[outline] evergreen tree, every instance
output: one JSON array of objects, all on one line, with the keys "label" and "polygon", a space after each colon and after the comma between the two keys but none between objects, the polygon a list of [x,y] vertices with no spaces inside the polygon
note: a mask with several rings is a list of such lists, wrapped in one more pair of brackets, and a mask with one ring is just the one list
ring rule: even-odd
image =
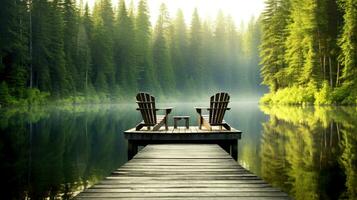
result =
[{"label": "evergreen tree", "polygon": [[292,84],[307,85],[309,82],[313,85],[317,85],[321,80],[321,71],[319,63],[318,52],[318,41],[319,39],[317,33],[318,33],[317,18],[317,11],[318,5],[315,0],[305,0],[301,1],[295,0],[291,0],[291,18],[292,22],[289,26],[289,35],[286,42],[287,46],[286,56],[288,65],[289,65],[288,71],[288,75]]},{"label": "evergreen tree", "polygon": [[344,21],[343,30],[338,42],[341,49],[340,61],[341,61],[343,68],[342,78],[345,82],[345,85],[357,84],[356,78],[357,76],[357,2],[354,0],[340,0],[339,3],[344,13],[343,17]]},{"label": "evergreen tree", "polygon": [[114,89],[115,78],[115,74],[113,58],[113,35],[114,19],[112,7],[110,0],[102,0],[99,2],[97,2],[94,8],[93,13],[94,28],[93,29],[93,42],[92,51],[94,84],[97,90],[101,92],[110,92],[109,89]]},{"label": "evergreen tree", "polygon": [[138,86],[140,90],[145,90],[147,91],[152,90],[156,91],[159,87],[157,82],[154,77],[154,73],[152,61],[151,56],[151,50],[150,46],[151,40],[151,25],[149,19],[149,14],[146,0],[140,0],[137,11],[138,13],[135,22],[135,31],[136,35],[135,42],[136,61],[138,72]]},{"label": "evergreen tree", "polygon": [[[226,79],[227,77],[227,83],[226,85],[227,89],[233,90],[240,85],[235,81],[237,76],[239,73],[239,68],[241,64],[238,62],[243,59],[241,48],[241,44],[240,37],[237,31],[234,20],[230,17],[228,17],[227,20],[226,34],[227,34],[226,38],[227,42],[227,74]],[[260,73],[256,73],[256,75],[258,74]],[[257,54],[256,57],[258,56]]]},{"label": "evergreen tree", "polygon": [[120,1],[118,16],[115,29],[116,32],[115,37],[115,45],[114,52],[115,50],[114,56],[116,67],[116,82],[124,88],[126,88],[132,91],[136,91],[137,85],[136,77],[137,75],[135,60],[135,55],[133,43],[135,42],[134,25],[133,19],[129,16],[125,4],[125,0]]},{"label": "evergreen tree", "polygon": [[32,57],[33,71],[34,75],[33,76],[34,86],[38,88],[42,91],[51,92],[51,81],[49,69],[49,63],[47,59],[50,55],[48,50],[49,38],[49,33],[50,26],[47,20],[49,17],[49,12],[50,4],[45,0],[38,0],[33,2],[32,9],[32,44],[33,48]]},{"label": "evergreen tree", "polygon": [[202,25],[202,64],[204,67],[206,72],[204,73],[205,77],[201,77],[205,83],[205,90],[210,89],[216,90],[217,86],[214,80],[216,67],[215,56],[216,50],[215,52],[214,46],[216,45],[214,37],[213,28],[214,30],[214,23],[208,20],[205,20]]},{"label": "evergreen tree", "polygon": [[188,59],[188,64],[189,68],[186,72],[190,75],[186,81],[186,85],[187,84],[186,88],[191,88],[194,90],[199,90],[203,88],[204,84],[203,78],[204,76],[203,58],[202,35],[202,28],[201,21],[199,17],[197,8],[196,7],[193,13],[191,24],[189,47],[188,52],[189,52]]},{"label": "evergreen tree", "polygon": [[156,24],[154,36],[153,47],[153,62],[159,83],[162,89],[165,94],[169,94],[170,91],[174,91],[175,87],[175,81],[174,74],[171,63],[169,52],[168,38],[168,34],[170,23],[167,9],[165,4],[161,4],[160,9],[160,13]]},{"label": "evergreen tree", "polygon": [[[285,76],[286,72],[287,64],[284,56],[286,51],[285,43],[288,35],[287,28],[288,23],[289,25],[290,6],[290,2],[282,0],[267,0],[265,9],[262,15],[262,42],[260,48],[261,66],[262,64],[261,73],[263,80],[263,84],[269,86],[270,90],[274,92],[278,89],[287,86],[287,81]],[[298,60],[299,54],[294,54]],[[299,69],[299,66],[295,67]],[[296,46],[292,48],[297,48]]]},{"label": "evergreen tree", "polygon": [[69,94],[71,88],[67,78],[68,76],[65,66],[65,60],[63,32],[63,20],[61,10],[61,5],[58,0],[54,0],[54,1],[50,3],[48,10],[49,14],[47,18],[52,20],[47,21],[49,29],[46,32],[48,39],[48,43],[46,47],[48,54],[46,59],[48,63],[49,68],[49,72],[51,83],[51,89],[49,90],[54,96],[58,97]]},{"label": "evergreen tree", "polygon": [[246,92],[252,94],[257,94],[260,90],[256,90],[257,86],[261,81],[260,77],[258,76],[259,72],[259,64],[260,60],[259,53],[260,37],[261,33],[260,32],[261,29],[260,24],[260,20],[255,20],[253,17],[248,24],[246,33],[248,33],[246,37],[244,38],[246,42],[246,49],[245,53],[246,65],[247,69],[244,70],[246,78],[247,77],[245,89],[246,87]]},{"label": "evergreen tree", "polygon": [[174,71],[176,79],[177,87],[178,90],[183,92],[184,88],[185,90],[183,83],[187,80],[188,76],[186,72],[187,62],[187,50],[188,46],[187,29],[184,18],[183,13],[181,9],[178,9],[176,17],[173,23],[173,30],[172,41],[171,54],[172,66],[174,67]]},{"label": "evergreen tree", "polygon": [[216,25],[214,35],[214,48],[213,46],[214,54],[214,60],[215,66],[213,70],[214,70],[214,80],[217,85],[221,88],[225,88],[224,87],[229,84],[227,82],[231,73],[227,67],[227,57],[228,53],[227,44],[228,41],[226,35],[226,20],[224,15],[222,11],[220,10],[217,16],[216,23]]},{"label": "evergreen tree", "polygon": [[0,80],[7,82],[2,85],[7,85],[9,88],[9,94],[14,95],[21,98],[26,87],[28,70],[29,55],[27,43],[28,43],[28,27],[27,6],[25,1],[13,0],[5,0],[1,2],[2,8],[0,15],[0,22],[1,26],[0,31]]},{"label": "evergreen tree", "polygon": [[0,85],[0,106],[9,104],[11,100],[11,95],[10,95],[8,86],[6,82],[1,82]]},{"label": "evergreen tree", "polygon": [[78,40],[77,38],[79,30],[78,31],[79,26],[78,19],[78,12],[75,6],[75,0],[64,0],[63,3],[63,41],[65,57],[65,65],[67,73],[67,78],[71,92],[76,92],[76,88],[79,88],[82,83],[83,82],[79,81],[78,72],[79,69],[77,69],[78,65],[76,65],[77,55],[77,49],[76,45]]},{"label": "evergreen tree", "polygon": [[91,39],[90,33],[92,29],[92,23],[89,15],[89,11],[88,4],[86,4],[83,16],[80,16],[79,26],[77,35],[76,50],[76,59],[77,77],[76,75],[77,89],[80,91],[84,92],[88,92],[88,87],[91,86],[90,76],[92,64],[91,54],[91,50],[90,37]]}]

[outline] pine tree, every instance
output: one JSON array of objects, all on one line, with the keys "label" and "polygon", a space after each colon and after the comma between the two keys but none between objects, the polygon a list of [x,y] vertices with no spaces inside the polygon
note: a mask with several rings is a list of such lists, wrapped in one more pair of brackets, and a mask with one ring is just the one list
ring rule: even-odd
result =
[{"label": "pine tree", "polygon": [[63,96],[69,94],[71,89],[70,84],[68,81],[68,74],[66,70],[65,64],[65,60],[63,32],[63,20],[61,10],[61,5],[58,0],[54,0],[54,1],[50,3],[48,13],[49,11],[48,19],[52,19],[49,21],[47,21],[49,30],[48,28],[45,33],[48,38],[48,43],[46,47],[48,54],[46,59],[47,59],[51,84],[51,88],[49,91],[56,97]]},{"label": "pine tree", "polygon": [[343,31],[339,39],[338,43],[341,49],[341,53],[339,59],[343,67],[342,76],[343,80],[345,81],[345,85],[349,85],[352,84],[356,85],[357,81],[356,82],[357,72],[357,2],[354,0],[339,0],[339,4],[342,9],[344,14],[343,17],[344,20]]},{"label": "pine tree", "polygon": [[[188,46],[187,29],[184,18],[183,13],[181,9],[178,9],[176,17],[173,23],[173,31],[172,40],[171,55],[172,65],[174,69],[176,76],[176,83],[184,83],[187,79],[188,76],[186,72],[187,62],[187,50]],[[184,84],[177,84],[177,88],[178,90],[183,92],[184,88]]]},{"label": "pine tree", "polygon": [[140,0],[137,11],[138,13],[135,22],[135,30],[136,36],[135,41],[136,63],[138,71],[138,85],[139,89],[147,91],[152,90],[158,90],[159,87],[157,81],[156,77],[154,77],[154,73],[152,61],[151,56],[150,58],[151,52],[150,46],[151,38],[151,25],[149,19],[149,14],[146,0]]},{"label": "pine tree", "polygon": [[228,68],[227,67],[227,53],[228,55],[227,48],[227,41],[228,43],[226,36],[226,20],[224,15],[222,11],[220,10],[217,16],[216,23],[216,25],[214,35],[214,54],[215,66],[214,70],[215,78],[215,82],[220,88],[224,89],[224,86],[228,84],[226,81],[229,79],[230,73]]},{"label": "pine tree", "polygon": [[76,46],[76,53],[75,64],[77,69],[76,80],[77,90],[84,92],[88,92],[88,89],[91,85],[90,74],[92,65],[91,48],[90,37],[91,39],[90,33],[92,29],[92,24],[89,12],[88,4],[86,4],[83,16],[80,16],[80,20],[79,20]]},{"label": "pine tree", "polygon": [[63,23],[64,23],[63,28],[63,38],[65,58],[65,65],[67,73],[67,78],[71,92],[75,94],[77,87],[78,89],[83,82],[79,81],[78,72],[79,69],[77,69],[78,65],[76,65],[77,49],[76,45],[77,43],[78,29],[79,25],[78,20],[78,12],[75,6],[75,0],[63,0]]},{"label": "pine tree", "polygon": [[189,42],[189,46],[188,53],[189,51],[188,61],[188,65],[189,69],[187,71],[189,75],[188,79],[186,80],[186,84],[187,84],[186,88],[190,88],[195,91],[195,90],[199,90],[203,88],[204,84],[203,78],[204,76],[203,58],[202,35],[202,28],[201,21],[199,17],[197,8],[195,8],[192,18],[191,25]]},{"label": "pine tree", "polygon": [[25,1],[13,0],[5,0],[1,2],[2,8],[0,15],[0,22],[1,26],[0,31],[0,81],[6,81],[5,85],[6,84],[9,88],[9,93],[18,97],[22,97],[27,84],[29,56],[27,42],[28,44],[28,27],[27,6]]},{"label": "pine tree", "polygon": [[137,87],[137,83],[136,79],[137,73],[135,61],[135,49],[133,45],[135,41],[134,24],[133,20],[128,14],[124,0],[120,1],[118,16],[115,28],[116,33],[115,36],[115,44],[114,49],[115,53],[116,75],[116,83],[122,86],[122,88],[126,88],[131,91],[136,91]]},{"label": "pine tree", "polygon": [[245,53],[246,65],[247,69],[245,70],[246,74],[245,75],[247,78],[247,83],[245,87],[247,91],[247,93],[249,93],[253,95],[257,93],[258,91],[256,90],[257,86],[261,81],[260,77],[258,76],[259,72],[259,64],[260,60],[259,55],[259,46],[261,42],[260,38],[261,32],[260,34],[261,27],[260,20],[255,20],[253,16],[248,24],[247,28],[247,32],[248,34],[246,38],[245,36],[246,44],[246,49]]},{"label": "pine tree", "polygon": [[[268,0],[264,11],[262,15],[262,42],[260,48],[261,66],[262,64],[261,73],[263,80],[263,84],[268,85],[271,91],[275,91],[280,88],[286,87],[288,84],[285,77],[287,65],[284,55],[285,55],[286,51],[285,43],[288,35],[287,28],[289,21],[290,9],[290,5],[289,1],[279,0]],[[295,53],[296,59],[299,59],[299,55]],[[298,48],[295,46],[291,48]],[[301,67],[300,65],[295,68]],[[292,75],[292,72],[288,73]],[[296,77],[293,78],[296,80]]]},{"label": "pine tree", "polygon": [[158,76],[159,83],[165,94],[169,94],[170,92],[174,91],[175,85],[175,80],[173,75],[174,73],[172,67],[169,53],[168,34],[170,23],[167,9],[165,4],[161,4],[160,9],[160,13],[156,24],[154,36],[153,47],[153,63],[155,68],[156,74],[160,74]]},{"label": "pine tree", "polygon": [[34,86],[43,91],[51,92],[51,81],[49,69],[49,63],[47,59],[49,56],[48,45],[50,41],[49,38],[49,33],[50,26],[47,20],[49,17],[50,2],[49,4],[46,0],[39,0],[33,2],[32,9],[32,42],[33,50],[32,54],[33,76]]},{"label": "pine tree", "polygon": [[93,68],[94,84],[97,90],[101,92],[110,92],[109,89],[114,89],[115,81],[115,74],[113,58],[113,35],[114,19],[112,7],[110,0],[102,0],[96,4],[93,11],[94,26],[93,31],[92,57],[93,61]]},{"label": "pine tree", "polygon": [[319,60],[318,55],[318,39],[317,14],[316,16],[318,5],[315,0],[302,0],[304,1],[293,0],[291,6],[291,16],[292,22],[289,26],[289,35],[287,39],[287,52],[286,56],[289,67],[288,72],[289,77],[291,77],[292,84],[306,85],[310,83],[313,85],[317,85],[321,80],[321,72]]},{"label": "pine tree", "polygon": [[[233,19],[229,16],[227,19],[227,29],[226,27],[227,35],[227,69],[227,79],[226,88],[230,90],[234,90],[238,85],[235,80],[237,70],[239,66],[239,61],[243,58],[241,50],[240,39]],[[261,84],[259,82],[257,85]],[[259,74],[259,71],[258,73],[255,74]],[[258,57],[258,55],[255,56]]]},{"label": "pine tree", "polygon": [[205,20],[202,25],[202,64],[205,69],[205,73],[203,78],[202,76],[202,78],[205,83],[204,88],[202,89],[206,90],[211,89],[217,90],[217,85],[214,81],[215,73],[216,68],[217,70],[215,59],[215,52],[216,52],[214,48],[216,44],[215,42],[214,35],[214,25],[211,21],[207,20]]}]

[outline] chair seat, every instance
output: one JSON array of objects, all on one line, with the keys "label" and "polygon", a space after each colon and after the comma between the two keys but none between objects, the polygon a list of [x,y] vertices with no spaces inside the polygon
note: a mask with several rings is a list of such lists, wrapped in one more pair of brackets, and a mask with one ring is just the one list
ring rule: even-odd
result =
[{"label": "chair seat", "polygon": [[[139,92],[136,97],[137,103],[139,107],[139,108],[136,109],[141,113],[143,121],[139,123],[136,127],[136,130],[140,130],[142,128],[146,126],[149,130],[151,125],[152,127],[153,125],[153,130],[159,130],[161,126],[165,125],[165,129],[168,130],[167,119],[168,114],[171,112],[172,108],[162,108],[160,109],[155,107],[155,97],[154,97],[147,93]],[[157,115],[156,112],[160,110],[164,110],[165,111],[165,115]]]},{"label": "chair seat", "polygon": [[165,115],[156,115],[156,119],[158,123],[159,122],[162,121],[165,117]]},{"label": "chair seat", "polygon": [[221,92],[217,93],[210,98],[210,107],[206,109],[209,111],[209,115],[203,115],[202,112],[204,108],[200,107],[196,107],[196,111],[200,116],[200,123],[199,128],[201,129],[202,126],[205,126],[207,128],[212,130],[212,126],[219,126],[224,127],[228,130],[231,130],[230,129],[229,125],[225,122],[223,118],[226,111],[231,109],[227,107],[230,98],[228,94],[229,93]]}]

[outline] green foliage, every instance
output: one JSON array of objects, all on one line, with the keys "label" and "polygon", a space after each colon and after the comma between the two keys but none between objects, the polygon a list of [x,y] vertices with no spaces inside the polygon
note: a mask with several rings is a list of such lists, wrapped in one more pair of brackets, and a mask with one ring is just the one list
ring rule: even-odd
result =
[{"label": "green foliage", "polygon": [[[262,103],[278,103],[280,102],[300,104],[306,100],[305,104],[313,102],[318,105],[333,104],[356,104],[355,86],[357,83],[356,75],[357,69],[356,64],[357,56],[355,48],[357,45],[355,38],[357,32],[356,1],[352,0],[342,0],[338,1],[332,0],[310,1],[312,0],[293,0],[289,1],[267,0],[266,7],[262,19],[262,42],[260,52],[262,59],[261,66],[261,74],[263,78],[263,84],[269,86],[271,93],[262,98]],[[311,97],[305,98],[303,94],[299,94],[299,91],[306,90],[312,85],[316,88],[321,88]],[[284,97],[280,94],[289,94],[292,93],[293,97]],[[279,95],[276,99],[273,95]],[[294,91],[298,93],[294,95]]]},{"label": "green foliage", "polygon": [[327,82],[324,82],[322,87],[319,91],[315,93],[315,105],[328,105],[333,103],[333,99],[332,96],[333,92],[332,89]]},{"label": "green foliage", "polygon": [[267,104],[288,105],[298,105],[313,104],[315,101],[315,93],[317,89],[316,88],[313,84],[309,84],[309,87],[294,86],[287,88],[281,89],[274,93],[265,94],[262,98],[260,102],[263,104]]},{"label": "green foliage", "polygon": [[187,97],[187,93],[194,93],[196,98],[218,90],[225,90],[234,93],[249,93],[254,95],[262,89],[255,90],[260,81],[258,74],[258,48],[260,41],[260,22],[252,18],[247,27],[237,28],[232,18],[220,11],[214,23],[200,17],[198,9],[193,10],[191,23],[186,26],[182,10],[177,12],[175,19],[170,18],[167,8],[163,5],[154,28],[150,25],[150,14],[146,0],[140,0],[134,13],[134,3],[128,9],[124,0],[119,1],[118,9],[114,10],[110,0],[97,0],[92,11],[87,4],[83,8],[83,2],[79,3],[75,0],[55,0],[17,1],[3,0],[4,8],[0,14],[0,59],[0,81],[5,82],[8,89],[4,98],[8,104],[35,104],[50,95],[49,99],[65,103],[123,101],[141,90],[165,97],[179,96]]},{"label": "green foliage", "polygon": [[43,105],[47,102],[50,95],[50,94],[46,92],[42,92],[36,88],[34,89],[27,89],[26,92],[25,100],[28,106],[29,105]]},{"label": "green foliage", "polygon": [[[115,27],[114,45],[114,54],[116,77],[115,77],[117,85],[130,90],[136,91],[138,87],[137,84],[137,69],[135,57],[135,49],[133,44],[135,43],[134,23],[134,19],[130,16],[126,9],[125,0],[120,1],[118,15],[116,21]],[[116,92],[114,92],[114,95],[118,95]]]},{"label": "green foliage", "polygon": [[287,38],[288,34],[287,27],[290,17],[288,17],[290,12],[290,1],[268,0],[270,1],[266,1],[266,6],[265,10],[262,14],[261,22],[262,24],[262,41],[260,47],[261,64],[262,66],[261,70],[261,74],[263,78],[263,84],[268,85],[272,92],[278,89],[287,85],[286,81],[284,76],[281,76],[287,66],[286,65],[286,60],[284,56],[286,49],[285,42]]},{"label": "green foliage", "polygon": [[6,105],[10,103],[11,101],[11,96],[10,96],[8,87],[6,83],[7,82],[2,82],[0,85],[0,105]]},{"label": "green foliage", "polygon": [[[262,177],[266,180],[270,181],[274,185],[284,189],[296,199],[355,199],[357,194],[356,167],[355,163],[357,159],[356,153],[357,147],[356,128],[355,124],[356,114],[356,109],[351,107],[308,106],[304,107],[288,106],[262,106],[261,108],[266,115],[269,115],[269,120],[263,124],[263,131],[261,143]],[[331,192],[330,184],[335,186]],[[340,168],[344,171],[337,172]]]},{"label": "green foliage", "polygon": [[340,6],[344,13],[344,22],[343,31],[339,39],[339,45],[341,48],[340,60],[344,67],[342,77],[348,81],[355,81],[357,74],[357,39],[356,41],[357,33],[357,2],[354,0],[339,0]]},{"label": "green foliage", "polygon": [[154,38],[152,50],[153,60],[153,64],[155,71],[155,73],[160,74],[157,78],[159,83],[162,88],[162,91],[166,94],[173,92],[176,87],[175,82],[174,73],[172,68],[172,64],[170,59],[169,48],[169,29],[171,25],[168,16],[168,12],[165,4],[162,4],[160,8],[160,13],[156,25],[154,34]]}]

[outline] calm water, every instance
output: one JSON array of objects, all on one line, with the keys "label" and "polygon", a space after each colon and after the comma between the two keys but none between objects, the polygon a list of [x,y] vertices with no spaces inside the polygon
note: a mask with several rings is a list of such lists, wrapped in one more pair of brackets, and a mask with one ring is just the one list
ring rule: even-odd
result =
[{"label": "calm water", "polygon": [[[97,182],[127,161],[127,145],[122,132],[140,122],[141,117],[133,105],[102,105],[98,106],[58,107],[39,108],[30,110],[8,109],[0,110],[0,170],[2,185],[0,189],[0,199],[17,199],[70,198],[85,188]],[[260,107],[253,103],[231,103],[232,110],[228,112],[225,118],[231,125],[243,131],[243,136],[239,143],[239,163],[258,175],[273,185],[287,192],[296,199],[357,199],[357,109],[353,107],[322,107],[317,108],[285,107]],[[206,103],[197,104],[169,104],[175,107],[173,115],[178,114],[192,115],[191,125],[197,124],[193,106],[206,106]]]}]

